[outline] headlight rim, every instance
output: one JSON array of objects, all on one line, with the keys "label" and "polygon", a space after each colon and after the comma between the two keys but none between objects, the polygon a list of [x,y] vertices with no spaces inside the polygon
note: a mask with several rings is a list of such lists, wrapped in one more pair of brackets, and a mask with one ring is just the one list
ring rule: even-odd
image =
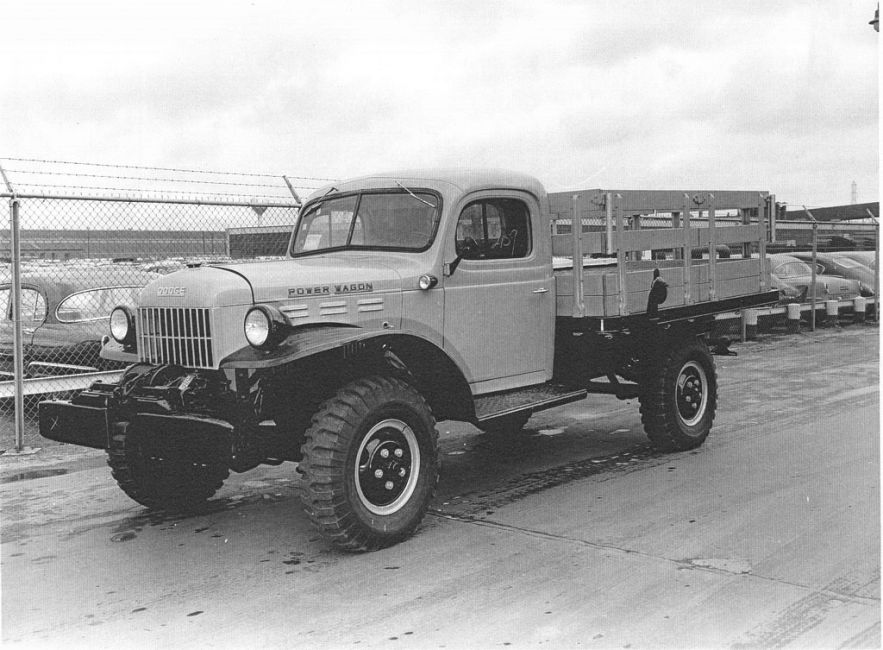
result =
[{"label": "headlight rim", "polygon": [[[252,307],[247,311],[243,320],[243,333],[248,344],[253,348],[259,350],[267,350],[276,347],[285,335],[287,322],[283,315],[275,308],[269,305],[265,305],[259,304]],[[247,324],[250,316],[256,311],[261,313],[267,321],[267,335],[263,342],[259,344],[254,344],[249,337]]]},{"label": "headlight rim", "polygon": [[[118,305],[112,309],[109,318],[109,328],[112,340],[126,347],[130,347],[135,344],[136,336],[135,318],[132,310],[128,307],[124,305]],[[114,314],[121,312],[126,320],[127,331],[123,337],[119,337],[115,334],[113,324]]]}]

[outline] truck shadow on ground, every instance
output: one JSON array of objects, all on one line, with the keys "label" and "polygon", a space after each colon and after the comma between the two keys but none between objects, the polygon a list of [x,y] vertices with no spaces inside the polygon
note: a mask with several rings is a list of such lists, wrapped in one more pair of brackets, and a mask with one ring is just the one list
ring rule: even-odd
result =
[{"label": "truck shadow on ground", "polygon": [[[481,433],[442,438],[440,455],[441,475],[435,498],[430,505],[430,514],[477,519],[491,515],[497,509],[548,489],[591,477],[610,477],[662,462],[670,455],[656,451],[641,433],[626,429],[588,430],[578,422],[555,429],[534,426],[517,433],[504,435]],[[252,532],[263,527],[275,534],[281,530],[301,552],[310,556],[332,550],[313,529],[300,504],[301,480],[293,462],[279,467],[260,468],[246,474],[233,476],[214,499],[185,514],[141,508],[121,518],[106,512],[80,517],[80,525],[68,530],[65,537],[69,539],[100,528],[108,531],[109,540],[116,543],[130,542],[149,530],[152,536],[185,530],[209,538],[220,538],[243,525],[243,519],[248,519]],[[433,523],[430,517],[420,526],[424,534],[430,533]]]}]

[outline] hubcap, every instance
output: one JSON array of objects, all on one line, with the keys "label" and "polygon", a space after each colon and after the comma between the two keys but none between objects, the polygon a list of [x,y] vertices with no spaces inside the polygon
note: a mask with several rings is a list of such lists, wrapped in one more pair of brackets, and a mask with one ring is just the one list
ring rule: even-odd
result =
[{"label": "hubcap", "polygon": [[387,419],[378,423],[364,436],[358,451],[355,473],[355,482],[359,498],[364,507],[374,514],[387,515],[395,513],[407,503],[415,489],[419,473],[420,461],[420,453],[415,434],[407,424],[397,419]]},{"label": "hubcap", "polygon": [[682,368],[679,374],[675,390],[675,394],[678,412],[685,425],[693,426],[701,420],[706,410],[708,398],[707,376],[702,366],[694,361],[688,361]]}]

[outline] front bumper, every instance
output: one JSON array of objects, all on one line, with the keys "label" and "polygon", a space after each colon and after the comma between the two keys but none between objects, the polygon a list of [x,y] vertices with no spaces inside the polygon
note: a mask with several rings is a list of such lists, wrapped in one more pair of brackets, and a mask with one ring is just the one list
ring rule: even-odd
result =
[{"label": "front bumper", "polygon": [[95,406],[75,405],[68,401],[53,400],[41,402],[39,406],[39,431],[43,437],[60,442],[101,449],[108,448],[111,425],[109,409]]},{"label": "front bumper", "polygon": [[[139,430],[150,436],[193,437],[232,436],[234,426],[225,420],[187,413],[157,412],[142,412],[134,409],[132,404],[121,405],[113,392],[117,385],[97,382],[88,389],[76,395],[70,400],[54,400],[44,401],[39,404],[39,432],[43,437],[60,442],[100,449],[108,449],[117,424],[121,422],[130,422],[130,428]],[[158,401],[146,401],[143,406],[159,411]]]}]

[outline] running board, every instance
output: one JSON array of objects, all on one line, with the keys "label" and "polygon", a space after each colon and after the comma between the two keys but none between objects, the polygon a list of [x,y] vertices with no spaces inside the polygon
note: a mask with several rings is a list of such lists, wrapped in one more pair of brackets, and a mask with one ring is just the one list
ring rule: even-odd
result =
[{"label": "running board", "polygon": [[480,423],[506,416],[528,411],[535,412],[583,399],[587,396],[588,391],[584,389],[575,390],[571,388],[553,384],[544,384],[535,386],[482,396],[475,398],[475,406],[476,420]]}]

